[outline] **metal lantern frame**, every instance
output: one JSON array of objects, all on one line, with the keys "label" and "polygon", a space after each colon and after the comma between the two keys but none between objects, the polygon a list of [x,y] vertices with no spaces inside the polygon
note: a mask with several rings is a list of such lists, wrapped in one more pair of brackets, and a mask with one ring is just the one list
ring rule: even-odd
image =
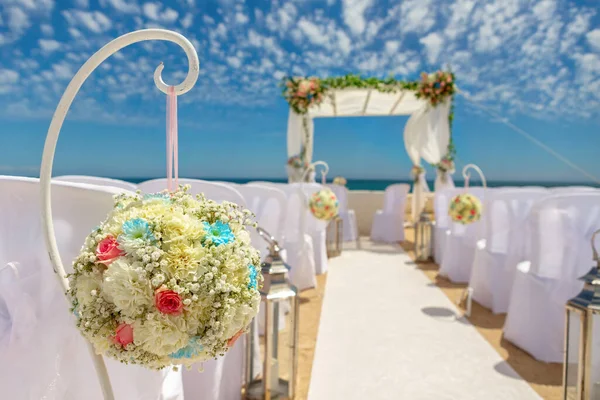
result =
[{"label": "metal lantern frame", "polygon": [[327,251],[327,257],[330,258],[340,256],[342,252],[343,246],[343,219],[337,215],[335,218],[330,221],[327,227],[326,239]]},{"label": "metal lantern frame", "polygon": [[414,224],[415,242],[415,255],[416,261],[421,261],[421,262],[429,260],[432,256],[433,242],[433,222],[427,213],[424,210],[420,215],[418,221]]},{"label": "metal lantern frame", "polygon": [[[568,400],[590,400],[600,398],[600,382],[594,383],[592,377],[594,350],[594,333],[600,334],[594,331],[594,319],[600,318],[600,258],[595,245],[596,236],[600,233],[600,228],[592,236],[591,242],[593,253],[593,258],[596,264],[587,274],[580,279],[584,281],[584,288],[577,296],[567,302],[565,309],[565,345],[563,368],[563,399]],[[572,322],[578,323],[577,346],[577,372],[574,386],[569,386],[570,364],[571,353],[569,349],[573,339],[571,335]],[[577,316],[576,322],[571,320],[571,316]]]},{"label": "metal lantern frame", "polygon": [[[54,231],[51,202],[51,186],[52,170],[56,147],[61,128],[71,105],[84,82],[106,59],[123,48],[135,43],[150,40],[159,40],[172,42],[178,45],[184,50],[188,60],[189,69],[183,82],[173,87],[175,95],[179,96],[189,91],[195,84],[199,75],[199,61],[198,56],[191,42],[179,33],[162,29],[144,29],[125,34],[113,40],[104,46],[90,57],[77,72],[68,85],[61,98],[51,121],[47,134],[43,152],[40,174],[40,182],[42,202],[42,217],[44,225],[44,236],[51,263],[58,279],[66,294],[69,289],[69,282],[59,252]],[[114,400],[114,395],[104,360],[102,356],[95,353],[92,345],[88,341],[87,346],[97,374],[103,395],[105,400]],[[169,86],[164,82],[161,76],[164,65],[160,63],[154,73],[154,83],[160,91],[168,95]]]},{"label": "metal lantern frame", "polygon": [[[265,306],[264,321],[264,355],[262,365],[262,377],[257,379],[253,363],[253,352],[256,344],[258,321],[253,322],[249,331],[246,335],[246,349],[244,395],[246,399],[262,399],[266,400],[285,399],[291,399],[295,397],[298,372],[299,328],[299,298],[297,288],[290,283],[288,276],[289,267],[284,263],[279,254],[281,249],[275,238],[262,228],[257,228],[258,233],[269,245],[269,254],[261,265],[261,271],[264,279],[262,287],[260,288],[261,302]],[[288,327],[290,336],[289,341],[289,380],[281,379],[279,372],[279,318],[282,302],[291,301],[291,308],[288,316],[291,322]]]}]

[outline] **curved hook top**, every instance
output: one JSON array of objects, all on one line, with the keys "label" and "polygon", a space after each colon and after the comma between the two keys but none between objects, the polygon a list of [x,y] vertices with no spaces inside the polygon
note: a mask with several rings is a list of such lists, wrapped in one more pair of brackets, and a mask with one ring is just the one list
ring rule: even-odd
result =
[{"label": "curved hook top", "polygon": [[329,167],[327,163],[324,161],[320,161],[320,160],[312,163],[305,169],[303,174],[301,178],[301,182],[302,182],[306,179],[307,173],[313,169],[318,165],[320,165],[324,166],[324,172],[322,172],[322,175],[326,175],[329,171]]},{"label": "curved hook top", "polygon": [[481,179],[483,187],[487,188],[486,178],[485,177],[482,171],[477,165],[473,164],[467,164],[463,169],[462,174],[466,182],[470,179],[470,173],[467,172],[469,168],[473,169],[478,172],[479,175]]},{"label": "curved hook top", "polygon": [[[150,40],[160,40],[172,42],[180,46],[185,52],[188,59],[189,67],[186,77],[183,82],[173,87],[177,96],[188,92],[195,84],[199,75],[199,61],[198,56],[191,42],[179,33],[162,29],[144,29],[125,34],[111,41],[96,52],[83,64],[69,83],[59,102],[49,127],[44,147],[40,172],[40,183],[42,195],[42,214],[44,222],[44,236],[51,261],[66,292],[69,288],[68,282],[63,264],[57,247],[53,224],[51,202],[51,180],[54,157],[57,143],[61,128],[71,105],[80,88],[93,71],[109,57],[123,48],[135,43]],[[155,82],[159,90],[166,94],[169,86],[162,81],[161,73],[164,66],[161,62],[154,74]]]}]

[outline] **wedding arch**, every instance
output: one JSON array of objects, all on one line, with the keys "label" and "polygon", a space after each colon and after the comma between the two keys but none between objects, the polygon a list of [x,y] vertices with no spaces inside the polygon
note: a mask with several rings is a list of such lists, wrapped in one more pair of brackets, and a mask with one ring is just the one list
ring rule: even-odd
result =
[{"label": "wedding arch", "polygon": [[351,75],[321,79],[314,77],[287,77],[282,80],[283,95],[290,105],[287,134],[288,174],[290,181],[297,181],[311,162],[313,151],[314,118],[331,117],[388,116],[410,115],[403,132],[406,151],[413,164],[412,174],[415,179],[413,193],[413,220],[424,206],[423,189],[426,184],[424,170],[421,166],[421,159],[438,167],[438,174],[452,173],[455,150],[451,135],[451,128],[453,117],[453,97],[456,92],[455,78],[452,72],[438,71],[433,73],[422,73],[420,81],[405,81],[393,79],[365,78],[358,75]]}]

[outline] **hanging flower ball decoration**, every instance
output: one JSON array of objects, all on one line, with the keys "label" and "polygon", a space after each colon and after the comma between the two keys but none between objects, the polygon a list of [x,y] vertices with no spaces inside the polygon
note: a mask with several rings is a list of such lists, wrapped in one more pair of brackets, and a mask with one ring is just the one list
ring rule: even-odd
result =
[{"label": "hanging flower ball decoration", "polygon": [[449,216],[451,217],[452,221],[466,225],[480,220],[482,212],[482,202],[475,196],[468,193],[464,193],[456,196],[452,199],[449,208]]},{"label": "hanging flower ball decoration", "polygon": [[308,162],[304,161],[300,155],[294,155],[288,159],[287,164],[289,166],[296,169],[305,169],[309,166]]},{"label": "hanging flower ball decoration", "polygon": [[347,181],[344,177],[338,176],[333,179],[333,184],[341,186],[346,186],[347,182]]},{"label": "hanging flower ball decoration", "polygon": [[261,281],[259,252],[252,246],[246,226],[255,226],[249,211],[229,202],[217,203],[202,196],[190,196],[187,185],[172,193],[116,195],[114,208],[105,221],[88,236],[80,253],[73,263],[74,272],[69,274],[70,288],[68,293],[79,331],[93,344],[96,352],[128,364],[138,364],[154,370],[181,364],[188,366],[224,355],[246,329],[258,312],[260,300],[259,285]]},{"label": "hanging flower ball decoration", "polygon": [[452,97],[456,90],[453,73],[439,70],[433,73],[422,72],[416,95],[417,98],[427,99],[432,106],[435,106],[443,102],[448,98]]},{"label": "hanging flower ball decoration", "polygon": [[315,77],[304,78],[302,77],[290,77],[285,80],[283,94],[292,109],[299,114],[306,114],[309,108],[315,105],[319,105],[323,99],[325,89],[321,84],[319,79]]},{"label": "hanging flower ball decoration", "polygon": [[337,198],[331,189],[323,189],[312,194],[309,201],[309,207],[312,214],[319,220],[329,221],[338,215],[339,207],[339,203]]}]

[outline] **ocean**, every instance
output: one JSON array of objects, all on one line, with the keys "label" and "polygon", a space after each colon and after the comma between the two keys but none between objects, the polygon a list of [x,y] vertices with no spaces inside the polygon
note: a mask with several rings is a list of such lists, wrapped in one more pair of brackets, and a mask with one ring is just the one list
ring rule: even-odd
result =
[{"label": "ocean", "polygon": [[[488,187],[519,186],[541,186],[546,187],[569,186],[590,186],[599,187],[598,185],[587,182],[553,182],[547,181],[543,182],[529,181],[487,181]],[[354,179],[347,179],[347,186],[349,190],[367,190],[382,191],[391,184],[402,183],[412,184],[412,180],[376,180]],[[212,181],[224,181],[242,184],[254,181],[268,181],[282,183],[287,183],[287,178],[197,178]],[[153,178],[115,178],[128,181],[134,183],[139,183]],[[455,186],[464,186],[464,180],[455,180]],[[471,184],[477,186],[481,185],[479,181],[472,180]],[[433,190],[434,181],[428,181],[429,187]]]}]

